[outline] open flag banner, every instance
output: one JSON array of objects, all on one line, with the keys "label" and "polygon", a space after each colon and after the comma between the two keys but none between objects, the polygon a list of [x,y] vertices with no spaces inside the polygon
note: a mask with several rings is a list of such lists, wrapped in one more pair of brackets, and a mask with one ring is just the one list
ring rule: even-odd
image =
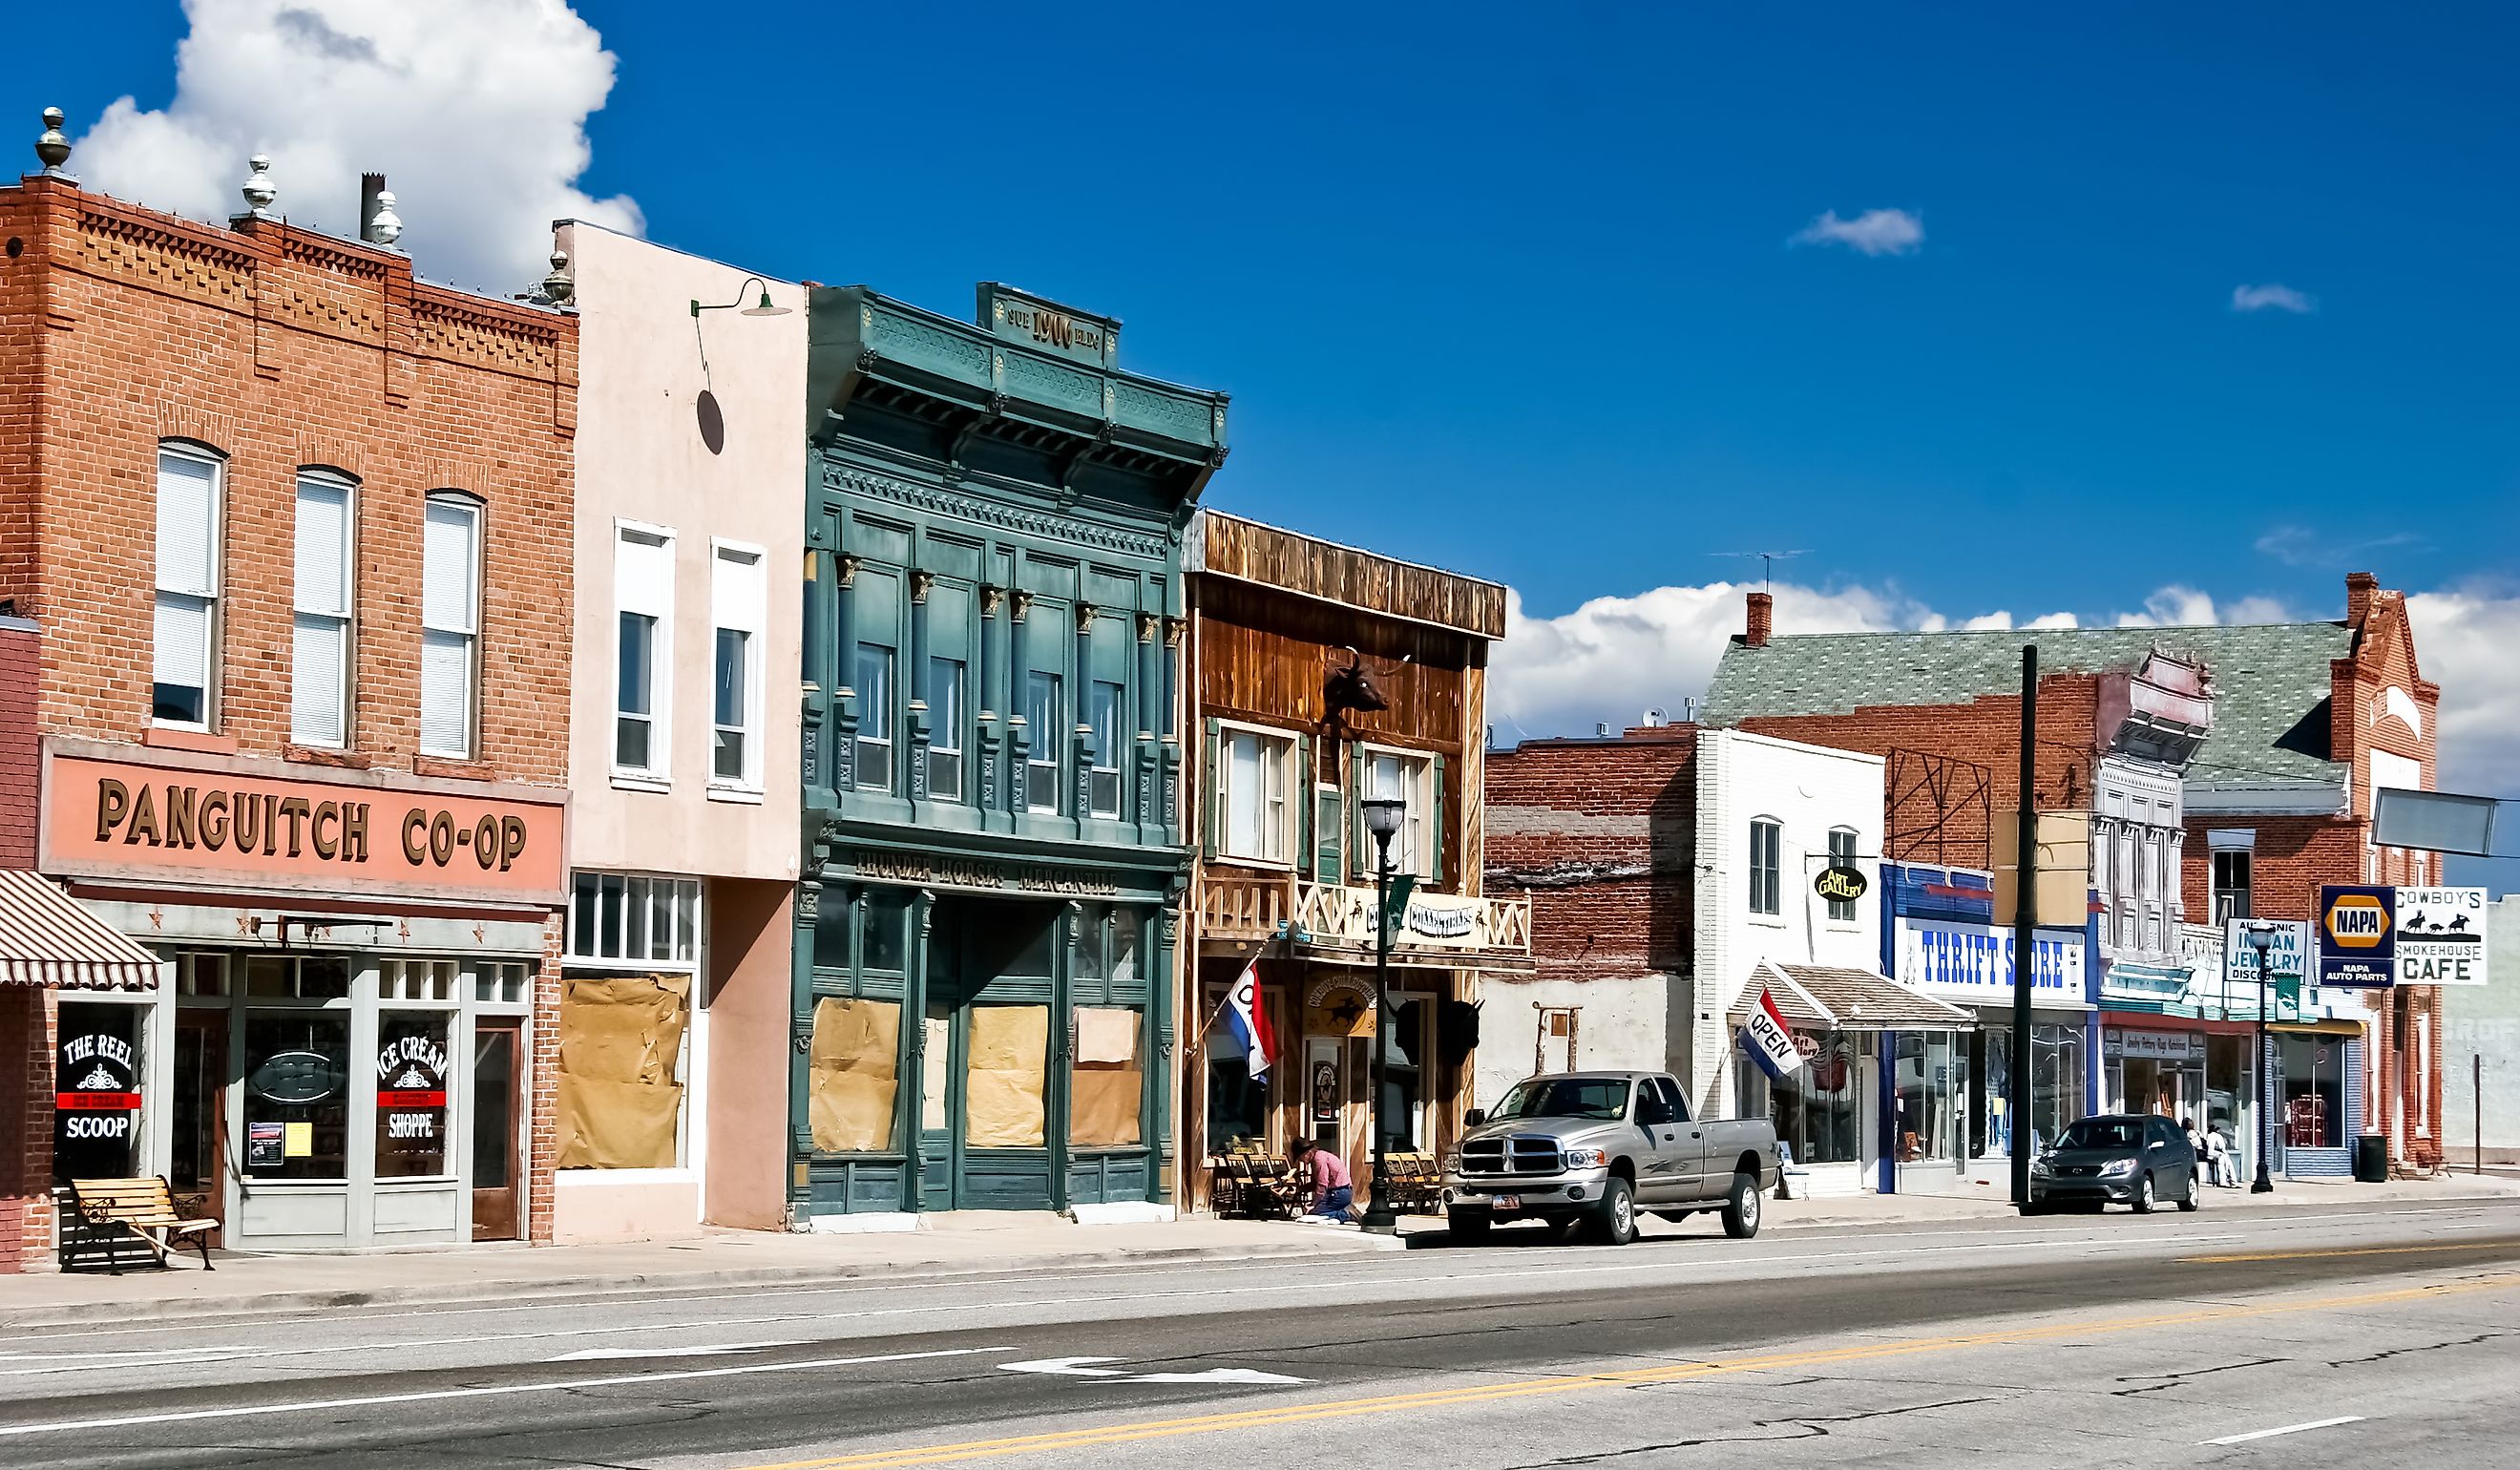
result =
[{"label": "open flag banner", "polygon": [[1256,957],[1235,980],[1224,1009],[1224,1020],[1232,1032],[1240,1039],[1247,1051],[1249,1077],[1256,1079],[1264,1077],[1270,1069],[1275,1043],[1264,1008],[1257,1002],[1257,960]]},{"label": "open flag banner", "polygon": [[1781,1081],[1801,1068],[1802,1057],[1771,994],[1764,987],[1739,1033],[1739,1045],[1773,1081]]}]

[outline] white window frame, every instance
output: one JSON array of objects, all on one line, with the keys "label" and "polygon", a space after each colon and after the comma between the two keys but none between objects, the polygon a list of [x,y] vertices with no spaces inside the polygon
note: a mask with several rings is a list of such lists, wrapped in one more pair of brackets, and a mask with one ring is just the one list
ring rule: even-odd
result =
[{"label": "white window frame", "polygon": [[[1309,783],[1295,780],[1295,735],[1256,725],[1220,721],[1218,727],[1218,769],[1214,776],[1216,789],[1218,852],[1221,858],[1239,864],[1291,869],[1296,864],[1294,827],[1299,800],[1309,799]],[[1235,782],[1233,749],[1238,738],[1255,741],[1262,775],[1251,824],[1262,850],[1253,853],[1237,847],[1235,804],[1245,797]],[[1274,770],[1276,820],[1273,824],[1271,790]],[[1279,855],[1268,854],[1273,841]]]},{"label": "white window frame", "polygon": [[1361,845],[1355,850],[1363,855],[1369,874],[1376,854],[1375,842],[1364,824],[1364,802],[1374,794],[1374,768],[1378,759],[1398,762],[1404,810],[1403,823],[1393,839],[1391,857],[1394,872],[1413,873],[1421,878],[1432,880],[1427,834],[1432,798],[1433,755],[1394,746],[1364,743],[1364,790],[1358,793],[1353,840]]},{"label": "white window frame", "polygon": [[[759,545],[712,537],[711,552],[713,624],[710,650],[710,693],[709,792],[718,798],[757,798],[763,793],[766,724],[763,680],[767,629],[768,551]],[[728,630],[745,634],[744,686],[741,727],[722,727],[716,720],[716,670],[718,635]],[[720,775],[717,764],[717,735],[726,729],[736,729],[743,740],[742,770],[736,778]],[[730,575],[750,582],[740,601],[733,603],[722,594]]]},{"label": "white window frame", "polygon": [[[613,691],[607,728],[608,759],[613,785],[635,789],[664,790],[671,784],[673,632],[678,538],[674,528],[617,517],[613,523],[613,608],[608,670]],[[649,709],[643,715],[627,716],[621,707],[622,615],[650,616],[655,625],[650,647]],[[658,587],[634,589],[623,585],[624,551],[636,542],[654,543],[650,549],[662,557],[665,573]],[[643,718],[648,724],[647,763],[627,766],[620,759],[620,729],[623,718]]]},{"label": "white window frame", "polygon": [[[854,736],[856,747],[852,764],[855,789],[888,795],[899,792],[904,774],[899,756],[902,746],[896,713],[903,708],[898,690],[904,659],[899,646],[861,638],[850,653],[850,682],[858,700],[859,716]],[[863,678],[862,665],[868,650],[878,650],[883,656],[881,689],[866,688],[873,682]],[[883,779],[876,781],[868,777],[870,749],[882,752]]]},{"label": "white window frame", "polygon": [[[1083,714],[1090,727],[1097,702],[1105,689],[1111,692],[1112,711],[1107,740],[1102,730],[1094,731],[1095,747],[1089,770],[1089,816],[1103,820],[1121,820],[1126,803],[1121,759],[1129,699],[1125,682],[1098,679],[1087,681],[1088,702]],[[1110,798],[1106,809],[1100,793],[1107,782]]]},{"label": "white window frame", "polygon": [[[357,481],[327,468],[309,467],[298,469],[292,488],[296,509],[292,549],[302,547],[305,532],[304,502],[309,488],[339,494],[342,504],[341,544],[337,550],[341,570],[338,610],[309,607],[301,578],[302,551],[292,560],[292,625],[291,744],[342,750],[353,742],[358,582],[356,557],[359,498]],[[338,729],[328,738],[308,738],[300,727],[296,699],[309,672],[300,664],[294,640],[297,626],[310,620],[338,625],[341,662],[335,672]]]},{"label": "white window frame", "polygon": [[[169,720],[156,717],[153,669],[152,724],[158,728],[208,732],[218,725],[221,650],[223,640],[223,564],[226,458],[204,446],[181,440],[159,440],[157,445],[158,463],[152,468],[162,479],[164,459],[175,458],[210,469],[208,519],[203,585],[198,589],[167,586],[162,547],[153,550],[153,666],[157,651],[156,610],[170,597],[201,604],[203,610],[202,720],[194,721]],[[161,492],[153,480],[153,511],[158,506]],[[156,524],[153,520],[153,540],[157,539]]]},{"label": "white window frame", "polygon": [[[1838,824],[1827,832],[1828,862],[1832,865],[1855,867],[1859,858],[1862,842],[1861,834],[1853,827]],[[1834,926],[1853,926],[1860,921],[1861,913],[1856,899],[1841,900],[1826,900],[1823,913],[1825,921]],[[1842,837],[1844,851],[1840,851]]]},{"label": "white window frame", "polygon": [[[421,755],[466,761],[476,757],[479,746],[480,683],[482,674],[481,630],[486,559],[486,508],[479,499],[462,491],[443,489],[430,492],[425,500],[423,526],[423,595],[422,599],[424,688],[426,684],[426,646],[429,634],[463,639],[466,652],[464,740],[461,748],[428,746],[425,738],[416,741]],[[440,508],[461,511],[470,518],[472,527],[472,561],[467,626],[430,622],[428,611],[426,551],[428,513]]]},{"label": "white window frame", "polygon": [[[1035,669],[1026,671],[1024,682],[1024,710],[1030,735],[1023,774],[1023,806],[1028,815],[1058,816],[1064,812],[1065,728],[1067,682],[1059,671]],[[1052,707],[1047,729],[1032,718],[1035,713],[1033,693],[1037,681],[1049,680]],[[1049,781],[1051,800],[1047,805],[1033,800],[1034,774],[1046,769],[1052,773]]]},{"label": "white window frame", "polygon": [[[927,797],[933,801],[961,804],[969,801],[969,784],[964,730],[969,689],[968,660],[949,655],[929,654],[925,688],[932,724],[927,751]],[[955,678],[950,699],[939,700],[936,674],[939,665],[951,665]],[[936,776],[938,757],[951,758],[955,780],[951,793],[941,790]]]},{"label": "white window frame", "polygon": [[[1781,918],[1782,836],[1784,824],[1773,816],[1759,815],[1749,821],[1747,859],[1744,869],[1747,876],[1747,912],[1755,918]],[[1773,833],[1773,849],[1764,868],[1760,849],[1762,831]],[[1764,907],[1762,895],[1763,882],[1766,889]]]},{"label": "white window frame", "polygon": [[[555,1187],[682,1181],[705,1173],[710,1018],[706,986],[701,980],[708,959],[709,884],[698,877],[640,870],[572,869],[562,963],[563,976],[684,974],[694,976],[687,998],[686,1022],[676,1067],[683,1091],[677,1121],[676,1165],[664,1169],[558,1171]],[[666,958],[653,958],[652,930],[647,934],[650,958],[627,955],[628,900],[634,884],[645,885],[652,895],[656,885],[670,885],[676,900],[688,892],[691,901],[688,926],[679,902],[668,902],[674,927]],[[597,926],[602,927],[603,887],[608,879],[620,885],[624,922],[620,934],[625,954],[601,955],[601,932],[583,953],[576,896],[581,878],[594,878],[597,889]]]}]

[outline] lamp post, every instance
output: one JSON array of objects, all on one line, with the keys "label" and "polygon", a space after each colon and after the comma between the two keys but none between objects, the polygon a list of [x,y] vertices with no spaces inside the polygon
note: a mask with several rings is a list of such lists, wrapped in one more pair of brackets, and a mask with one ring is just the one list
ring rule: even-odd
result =
[{"label": "lamp post", "polygon": [[2268,1032],[2269,984],[2271,976],[2271,955],[2276,927],[2272,920],[2252,919],[2247,922],[2246,941],[2256,954],[2259,991],[2256,1039],[2257,1058],[2251,1073],[2258,1095],[2255,1100],[2258,1121],[2255,1177],[2250,1187],[2252,1193],[2266,1193],[2273,1191],[2269,1164],[2270,1129]]},{"label": "lamp post", "polygon": [[1372,1065],[1372,1177],[1370,1200],[1361,1224],[1363,1230],[1378,1233],[1397,1233],[1397,1214],[1387,1180],[1385,1116],[1387,1056],[1391,1024],[1388,986],[1388,963],[1392,935],[1387,910],[1392,872],[1389,848],[1405,815],[1405,801],[1396,797],[1366,798],[1362,804],[1366,828],[1375,843],[1375,1043]]}]

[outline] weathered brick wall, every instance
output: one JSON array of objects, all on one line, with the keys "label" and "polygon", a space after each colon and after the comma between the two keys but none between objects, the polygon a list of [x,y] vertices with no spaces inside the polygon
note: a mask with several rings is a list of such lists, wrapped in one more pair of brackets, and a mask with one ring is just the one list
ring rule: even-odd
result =
[{"label": "weathered brick wall", "polygon": [[1533,946],[1541,979],[1583,979],[1687,969],[1692,943],[1696,730],[1681,725],[1637,731],[1617,741],[1533,741],[1487,758],[1485,858],[1487,889],[1494,896],[1527,891],[1533,902]]},{"label": "weathered brick wall", "polygon": [[15,385],[33,367],[32,414],[0,421],[0,455],[16,475],[0,524],[0,594],[45,627],[41,725],[48,732],[134,741],[149,728],[157,447],[163,438],[193,439],[226,456],[218,735],[248,753],[289,754],[295,471],[328,466],[356,479],[357,576],[352,764],[428,772],[417,749],[423,506],[430,491],[463,490],[485,503],[479,760],[437,773],[562,783],[566,776],[575,349],[573,319],[414,283],[407,258],[268,223],[226,229],[186,222],[41,179],[0,193],[0,223],[23,247],[0,268],[0,290],[39,299],[37,340],[12,342],[5,372]]},{"label": "weathered brick wall", "polygon": [[52,1269],[53,1214],[49,1191],[52,1183],[54,1007],[49,992],[27,986],[0,986],[0,1273]]},{"label": "weathered brick wall", "polygon": [[34,866],[39,803],[40,758],[36,711],[39,694],[41,657],[39,633],[32,625],[0,618],[0,868],[30,868]]},{"label": "weathered brick wall", "polygon": [[[2018,808],[2021,698],[2016,694],[1981,696],[1963,703],[1912,706],[1867,706],[1848,713],[1744,718],[1738,728],[1821,746],[1891,757],[1898,751],[1918,752],[1984,768],[1989,774],[1987,799],[1981,803],[1958,799],[1964,793],[1954,789],[1945,803],[1926,793],[1901,787],[1899,772],[1889,774],[1887,854],[1890,858],[1979,868],[1990,864],[1990,823]],[[2038,690],[2036,777],[2038,805],[2049,810],[2089,810],[2093,786],[2098,675],[2060,674],[2042,677]],[[1931,834],[1941,845],[1924,845]]]}]

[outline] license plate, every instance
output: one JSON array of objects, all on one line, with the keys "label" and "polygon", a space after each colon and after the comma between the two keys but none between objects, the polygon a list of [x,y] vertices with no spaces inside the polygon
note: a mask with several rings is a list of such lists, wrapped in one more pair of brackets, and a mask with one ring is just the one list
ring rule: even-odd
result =
[{"label": "license plate", "polygon": [[1491,1209],[1498,1212],[1518,1211],[1523,1203],[1518,1195],[1499,1195],[1491,1198]]}]

